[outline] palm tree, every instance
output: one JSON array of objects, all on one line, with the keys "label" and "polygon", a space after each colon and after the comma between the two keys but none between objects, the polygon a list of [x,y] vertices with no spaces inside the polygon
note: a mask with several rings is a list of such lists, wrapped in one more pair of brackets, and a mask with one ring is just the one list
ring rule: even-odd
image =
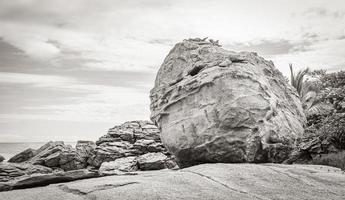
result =
[{"label": "palm tree", "polygon": [[299,71],[296,75],[293,70],[292,64],[289,64],[290,71],[291,77],[291,85],[296,89],[298,93],[304,110],[307,115],[309,114],[326,112],[330,109],[328,104],[325,103],[320,101],[321,100],[317,98],[318,93],[320,92],[320,88],[316,85],[312,81],[304,80],[305,76],[310,72],[309,68],[304,69]]},{"label": "palm tree", "polygon": [[305,88],[307,88],[303,86],[305,86],[304,78],[309,72],[310,71],[309,68],[303,69],[305,70],[300,70],[296,75],[293,70],[292,64],[289,64],[291,79],[291,84],[297,91],[300,96],[300,98],[303,98],[301,97],[307,93],[304,93],[309,91],[305,91]]}]

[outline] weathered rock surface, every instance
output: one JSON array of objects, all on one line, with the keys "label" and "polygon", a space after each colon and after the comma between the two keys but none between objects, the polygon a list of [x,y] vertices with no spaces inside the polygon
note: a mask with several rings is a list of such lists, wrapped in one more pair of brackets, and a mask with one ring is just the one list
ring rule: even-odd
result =
[{"label": "weathered rock surface", "polygon": [[45,186],[50,184],[57,183],[73,181],[83,179],[99,177],[100,176],[98,172],[96,171],[92,171],[85,169],[81,169],[79,170],[75,170],[66,172],[60,171],[62,172],[57,172],[46,174],[39,174],[36,172],[32,174],[27,174],[16,179],[13,179],[9,181],[5,182],[0,182],[0,191],[6,191],[16,189],[30,188],[34,187]]},{"label": "weathered rock surface", "polygon": [[160,153],[149,153],[139,156],[137,160],[138,161],[139,169],[144,170],[157,170],[166,168],[166,166],[165,164],[168,157],[162,153],[158,152]]},{"label": "weathered rock surface", "polygon": [[167,168],[171,169],[176,167],[176,164],[174,160],[170,157],[170,158],[166,155],[160,152],[155,152],[157,153],[147,153],[139,156],[135,156],[125,157],[117,159],[114,161],[107,162],[103,162],[100,168],[99,169],[100,174],[106,175],[115,174],[126,174],[127,172],[131,172],[139,170],[143,171],[150,170],[158,170]]},{"label": "weathered rock surface", "polygon": [[161,128],[161,136],[163,144],[176,156],[179,166],[184,167],[207,162],[281,162],[287,158],[295,143],[295,139],[303,134],[303,126],[305,122],[305,118],[301,104],[296,92],[285,80],[282,74],[274,67],[273,63],[260,57],[256,53],[242,52],[238,53],[225,50],[219,47],[218,43],[192,39],[176,44],[165,59],[157,74],[155,85],[150,94],[151,102],[151,119]]},{"label": "weathered rock surface", "polygon": [[8,160],[8,162],[15,163],[19,163],[24,162],[30,159],[35,156],[36,152],[37,151],[31,148],[29,148],[19,153]]},{"label": "weathered rock surface", "polygon": [[[95,149],[93,154],[88,161],[92,166],[96,167],[100,167],[102,163],[116,160],[121,158],[130,157],[136,157],[147,153],[158,152],[165,154],[170,158],[170,155],[165,148],[161,142],[159,135],[159,129],[149,121],[130,121],[118,126],[109,129],[108,133],[100,138],[96,143],[97,145]],[[112,162],[112,164],[116,166],[119,164],[116,162]],[[108,167],[111,164],[107,164],[104,165]],[[117,170],[117,166],[113,169]],[[124,160],[119,161],[123,162]]]},{"label": "weathered rock surface", "polygon": [[44,174],[51,173],[53,170],[47,167],[42,166],[38,165],[34,165],[26,163],[16,164],[18,163],[1,163],[0,166],[0,182],[5,182],[16,178],[21,176],[34,174],[35,173]]},{"label": "weathered rock surface", "polygon": [[338,169],[330,167],[311,165],[307,165],[251,164],[203,164],[176,171],[170,170],[139,172],[135,175],[110,176],[47,186],[43,187],[21,190],[16,190],[0,193],[0,199],[27,200],[49,199],[53,200],[80,199],[122,199],[133,200],[158,199],[173,200],[177,199],[194,200],[225,199],[246,199],[250,200],[257,199],[284,199],[288,200],[293,199],[301,199],[322,200],[326,199],[341,200],[345,198],[345,175]]},{"label": "weathered rock surface", "polygon": [[126,157],[117,159],[114,161],[104,162],[99,169],[100,174],[106,175],[119,174],[123,174],[127,172],[131,172],[136,171],[138,170],[137,157],[133,156],[129,156],[131,157]]}]

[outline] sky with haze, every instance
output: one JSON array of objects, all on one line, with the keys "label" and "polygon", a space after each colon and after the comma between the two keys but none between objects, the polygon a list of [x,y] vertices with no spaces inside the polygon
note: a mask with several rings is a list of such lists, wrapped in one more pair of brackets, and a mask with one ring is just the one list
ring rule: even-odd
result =
[{"label": "sky with haze", "polygon": [[345,69],[345,0],[217,0],[213,1],[205,0],[0,0],[0,142],[18,142],[55,140],[74,141],[83,139],[95,140],[106,132],[111,127],[129,120],[149,119],[149,92],[153,85],[157,70],[174,44],[186,38],[203,37],[218,39],[225,49],[238,51],[254,51],[265,58],[274,62],[276,66],[283,74],[288,75],[288,64],[292,63],[297,70],[306,67],[314,69],[322,68],[331,71]]}]

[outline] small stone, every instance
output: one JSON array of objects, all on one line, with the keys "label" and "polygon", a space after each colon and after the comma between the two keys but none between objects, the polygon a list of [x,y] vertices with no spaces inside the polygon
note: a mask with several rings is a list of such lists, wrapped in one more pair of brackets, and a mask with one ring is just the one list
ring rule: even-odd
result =
[{"label": "small stone", "polygon": [[158,152],[160,153],[149,153],[139,156],[137,159],[139,165],[139,169],[142,170],[157,170],[166,168],[165,163],[167,159],[167,156],[162,153]]},{"label": "small stone", "polygon": [[114,161],[107,162],[103,162],[99,170],[100,173],[104,175],[119,174],[121,174],[125,172],[132,172],[138,170],[138,168],[136,158],[135,156],[131,156],[129,157],[121,158],[117,159]]}]

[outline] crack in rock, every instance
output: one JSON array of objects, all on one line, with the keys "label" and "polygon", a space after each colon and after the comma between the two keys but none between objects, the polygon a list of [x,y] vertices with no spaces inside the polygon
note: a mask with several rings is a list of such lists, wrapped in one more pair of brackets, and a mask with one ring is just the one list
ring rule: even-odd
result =
[{"label": "crack in rock", "polygon": [[84,192],[78,189],[69,188],[68,186],[64,185],[59,185],[58,188],[65,192],[81,196],[87,195],[89,192]]},{"label": "crack in rock", "polygon": [[[66,185],[58,185],[58,188],[65,192],[80,196],[86,196],[93,192],[98,191],[112,189],[128,185],[134,184],[138,184],[140,182],[126,182],[128,183],[114,184],[109,184],[99,185],[93,188],[92,190],[85,192],[75,188],[71,188]],[[95,197],[90,197],[90,199],[95,199]]]},{"label": "crack in rock", "polygon": [[302,184],[306,184],[312,186],[314,185],[311,185],[308,183],[302,180],[297,177],[296,177],[291,174],[290,173],[277,170],[269,166],[267,166],[268,168],[275,172],[279,174],[282,174],[297,181],[304,183]]},{"label": "crack in rock", "polygon": [[239,190],[231,187],[225,183],[222,182],[215,179],[211,177],[197,172],[189,171],[184,171],[187,172],[192,173],[207,179],[211,181],[219,184],[227,188],[228,189],[229,189],[236,192],[250,196],[254,198],[261,199],[259,200],[264,200],[267,198],[256,196],[258,195],[251,194],[245,191]]}]

